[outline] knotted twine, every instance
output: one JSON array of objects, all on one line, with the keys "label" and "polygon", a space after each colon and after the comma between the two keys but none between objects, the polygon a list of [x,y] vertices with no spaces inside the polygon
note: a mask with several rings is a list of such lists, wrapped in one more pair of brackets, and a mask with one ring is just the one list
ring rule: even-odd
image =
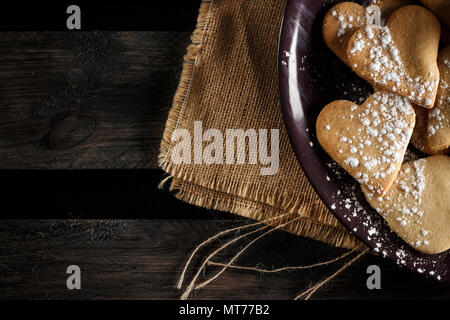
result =
[{"label": "knotted twine", "polygon": [[[233,232],[248,229],[252,230],[230,240],[207,257],[180,298],[187,299],[192,291],[203,287],[214,280],[228,268],[248,269],[234,264],[241,254],[257,241],[278,229],[351,250],[340,257],[310,266],[288,267],[298,270],[334,263],[351,255],[356,251],[359,253],[334,274],[301,294],[296,298],[309,297],[325,283],[340,273],[367,252],[363,244],[346,230],[321,202],[304,175],[290,145],[281,114],[277,89],[277,49],[278,37],[286,0],[247,1],[243,0],[202,0],[196,27],[185,57],[180,81],[168,118],[162,140],[159,161],[160,166],[169,176],[160,185],[167,185],[177,198],[192,204],[206,208],[230,212],[259,221],[255,223],[224,231],[207,240],[196,248],[187,262],[177,286],[181,290],[190,263],[201,247],[213,244],[216,240]],[[177,142],[173,135],[175,130],[184,129],[194,135],[194,123],[201,120],[203,131],[212,128],[224,132],[228,129],[279,129],[279,167],[276,175],[260,175],[261,166],[256,164],[210,164],[180,163],[172,159],[172,152]],[[227,247],[247,239],[253,235],[258,235],[226,263],[211,261],[217,254]],[[200,284],[196,283],[206,266],[222,267],[214,276]],[[264,272],[286,271],[286,267],[274,270],[249,269],[255,271]]]}]

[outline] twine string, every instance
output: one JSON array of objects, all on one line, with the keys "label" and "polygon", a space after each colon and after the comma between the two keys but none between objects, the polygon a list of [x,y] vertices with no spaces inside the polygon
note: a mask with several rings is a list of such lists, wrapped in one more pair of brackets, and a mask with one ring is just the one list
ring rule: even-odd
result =
[{"label": "twine string", "polygon": [[[285,214],[258,222],[225,230],[209,238],[196,247],[186,263],[177,285],[177,289],[181,289],[188,267],[196,254],[201,248],[225,235],[229,233],[246,229],[266,224],[254,230],[245,233],[230,240],[210,254],[203,262],[195,274],[193,278],[181,296],[180,300],[186,300],[193,291],[203,288],[216,279],[229,268],[254,271],[268,273],[275,273],[285,271],[308,269],[331,264],[339,261],[357,251],[356,249],[351,250],[335,258],[324,262],[303,266],[286,267],[270,270],[253,267],[248,267],[236,265],[233,263],[254,244],[259,240],[276,230],[285,227],[302,218],[296,217],[286,222],[271,228],[266,223],[273,220],[279,219],[288,215],[293,215],[290,213]],[[216,255],[234,243],[251,235],[267,229],[270,229],[261,234],[251,241],[245,246],[226,263],[222,263],[211,261]],[[371,249],[365,249],[330,276],[323,280],[296,296],[295,301],[304,297],[306,301],[320,288],[340,274],[366,254]],[[222,269],[209,279],[197,285],[196,284],[198,279],[205,271],[207,265],[213,265],[222,267]]]},{"label": "twine string", "polygon": [[[353,249],[331,260],[326,261],[309,265],[284,267],[275,269],[264,269],[255,267],[241,266],[232,264],[227,267],[233,269],[241,270],[252,271],[263,273],[278,273],[286,271],[295,271],[299,270],[310,269],[335,263],[343,259],[351,254],[357,250]],[[228,265],[227,264],[213,261],[209,261],[207,265],[217,266],[221,266],[223,267]]]},{"label": "twine string", "polygon": [[366,254],[371,250],[367,248],[349,261],[347,263],[334,273],[325,279],[318,283],[312,287],[306,290],[300,294],[296,296],[294,300],[298,300],[304,296],[306,295],[305,300],[309,300],[314,293],[324,285],[340,274]]},{"label": "twine string", "polygon": [[196,282],[199,276],[200,275],[210,259],[212,258],[224,249],[234,243],[241,239],[258,232],[268,228],[270,226],[264,226],[262,227],[257,229],[250,232],[244,234],[238,237],[232,239],[216,250],[208,256],[197,271],[193,279],[188,286],[185,291],[182,295],[180,299],[182,300],[186,300],[194,288]]},{"label": "twine string", "polygon": [[288,213],[277,216],[258,222],[225,230],[209,238],[196,247],[192,253],[187,261],[179,279],[177,283],[177,289],[181,289],[188,268],[192,260],[198,251],[202,248],[208,244],[221,237],[232,232],[234,232],[253,227],[281,218],[290,214]]},{"label": "twine string", "polygon": [[216,279],[224,272],[225,272],[228,267],[245,252],[255,243],[259,240],[266,236],[274,231],[286,226],[300,219],[302,217],[297,217],[287,222],[274,227],[260,235],[250,242],[235,255],[223,268],[212,277],[209,279],[196,286],[195,285],[195,290],[201,289],[202,288],[210,283]]}]

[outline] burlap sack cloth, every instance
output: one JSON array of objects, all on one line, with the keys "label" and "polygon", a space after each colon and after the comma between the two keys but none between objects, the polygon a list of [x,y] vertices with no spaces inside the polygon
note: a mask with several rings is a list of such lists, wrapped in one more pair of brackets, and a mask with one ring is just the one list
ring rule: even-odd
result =
[{"label": "burlap sack cloth", "polygon": [[[253,219],[260,220],[292,212],[288,219],[298,215],[302,217],[284,228],[288,232],[318,240],[335,246],[354,249],[361,247],[361,243],[344,228],[322,203],[305,177],[290,145],[283,121],[279,103],[277,81],[277,44],[285,4],[285,0],[204,0],[201,6],[196,29],[184,60],[182,75],[167,122],[161,145],[159,164],[172,178],[170,188],[179,199],[198,206],[230,212]],[[260,174],[260,165],[237,165],[177,164],[172,161],[170,153],[176,141],[171,141],[173,131],[177,128],[187,129],[193,135],[194,121],[202,121],[203,129],[215,128],[225,132],[227,128],[279,129],[280,149],[279,169],[277,175],[265,176]],[[277,224],[287,221],[278,219]]]}]

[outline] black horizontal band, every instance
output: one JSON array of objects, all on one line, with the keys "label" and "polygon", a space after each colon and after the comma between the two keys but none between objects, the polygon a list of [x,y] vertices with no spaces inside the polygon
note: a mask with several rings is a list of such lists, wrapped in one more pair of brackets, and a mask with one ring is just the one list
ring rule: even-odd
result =
[{"label": "black horizontal band", "polygon": [[44,1],[34,2],[29,4],[17,1],[3,4],[0,13],[0,31],[61,31],[68,30],[66,22],[70,15],[66,13],[69,5],[78,5],[81,11],[81,30],[88,31],[96,30],[117,31],[189,31],[194,29],[200,2],[199,0],[191,0],[189,1],[83,1],[60,1],[56,2]]}]

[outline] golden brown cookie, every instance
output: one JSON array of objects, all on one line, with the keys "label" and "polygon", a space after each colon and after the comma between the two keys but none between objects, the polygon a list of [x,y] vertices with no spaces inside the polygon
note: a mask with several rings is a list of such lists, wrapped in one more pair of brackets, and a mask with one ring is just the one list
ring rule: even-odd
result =
[{"label": "golden brown cookie", "polygon": [[405,163],[402,167],[396,180],[389,191],[381,198],[363,188],[366,197],[371,206],[386,220],[390,228],[414,248],[423,253],[433,254],[442,252],[450,248],[450,193],[450,157],[444,156],[434,156]]},{"label": "golden brown cookie", "polygon": [[423,7],[414,5],[408,5],[397,10],[390,16],[385,27],[372,25],[361,28],[353,34],[349,41],[347,49],[347,57],[349,64],[355,72],[374,86],[400,95],[409,98],[413,103],[430,108],[434,105],[439,81],[439,70],[436,63],[440,36],[440,24],[433,13]]},{"label": "golden brown cookie", "polygon": [[322,31],[324,40],[328,47],[345,63],[347,59],[346,52],[348,42],[353,33],[365,24],[365,9],[361,6],[352,2],[341,2],[331,8],[325,15],[322,25]]},{"label": "golden brown cookie", "polygon": [[435,151],[438,151],[446,149],[450,147],[450,46],[448,46],[440,52],[438,59],[438,64],[440,72],[440,81],[434,108],[428,111],[428,143],[431,149]]},{"label": "golden brown cookie", "polygon": [[422,4],[427,7],[436,14],[441,21],[449,28],[450,28],[450,1],[448,0],[421,0]]},{"label": "golden brown cookie", "polygon": [[[324,40],[327,45],[343,62],[347,63],[347,56],[346,52],[349,39],[354,32],[366,24],[366,17],[372,13],[364,8],[364,7],[353,2],[341,2],[332,7],[325,15],[322,25],[322,31]],[[412,2],[411,0],[373,0],[368,5],[375,5],[380,8],[381,19],[380,23],[384,23],[391,14],[397,9]]]},{"label": "golden brown cookie", "polygon": [[427,126],[428,120],[428,109],[415,105],[413,105],[415,112],[416,116],[416,120],[414,130],[410,141],[412,145],[420,151],[424,153],[429,155],[448,154],[450,151],[450,149],[442,151],[434,151],[429,147],[428,142]]},{"label": "golden brown cookie", "polygon": [[414,110],[408,100],[392,93],[384,92],[376,92],[366,100],[363,104],[359,106],[352,102],[343,100],[335,101],[327,105],[320,113],[316,123],[316,131],[319,142],[326,152],[353,177],[370,191],[380,195],[386,192],[394,181],[402,163],[406,149],[412,133],[415,121]]}]

